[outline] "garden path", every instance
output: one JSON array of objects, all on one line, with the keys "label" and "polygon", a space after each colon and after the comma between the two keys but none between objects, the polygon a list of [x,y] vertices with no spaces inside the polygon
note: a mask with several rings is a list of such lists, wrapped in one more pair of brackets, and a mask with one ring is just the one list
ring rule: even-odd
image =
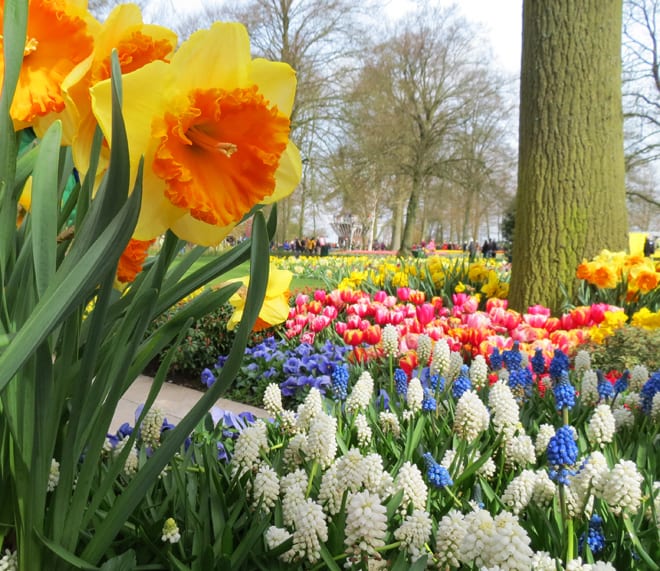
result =
[{"label": "garden path", "polygon": [[[155,401],[155,405],[161,409],[169,422],[176,425],[194,405],[203,394],[199,391],[175,384],[167,381],[162,387]],[[132,426],[135,422],[135,412],[137,407],[144,403],[151,387],[152,379],[141,374],[126,392],[118,404],[109,431],[114,432],[123,422],[129,422]],[[259,417],[266,417],[267,413],[261,409],[226,399],[219,399],[216,403],[217,408],[237,414],[241,412],[248,411]]]}]

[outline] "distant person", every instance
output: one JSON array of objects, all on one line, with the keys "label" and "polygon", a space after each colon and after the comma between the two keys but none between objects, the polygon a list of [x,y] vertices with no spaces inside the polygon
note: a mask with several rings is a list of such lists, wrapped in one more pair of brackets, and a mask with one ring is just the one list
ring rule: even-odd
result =
[{"label": "distant person", "polygon": [[645,241],[644,248],[644,256],[647,257],[652,257],[655,252],[655,240],[650,237],[647,237]]}]

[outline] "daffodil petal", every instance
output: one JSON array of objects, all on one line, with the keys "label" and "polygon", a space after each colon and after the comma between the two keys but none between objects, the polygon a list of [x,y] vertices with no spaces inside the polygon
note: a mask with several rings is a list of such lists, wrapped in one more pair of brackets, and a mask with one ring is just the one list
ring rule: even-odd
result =
[{"label": "daffodil petal", "polygon": [[154,175],[153,171],[149,168],[144,168],[142,201],[140,213],[133,237],[138,240],[148,240],[162,234],[184,215],[185,211],[174,206],[165,196],[164,191],[165,185],[163,181]]},{"label": "daffodil petal", "polygon": [[228,23],[216,22],[207,30],[200,30],[192,34],[189,39],[180,46],[172,58],[171,62],[176,71],[177,80],[183,85],[194,88],[204,88],[221,86],[227,91],[240,87],[248,86],[248,72],[250,64],[250,48],[248,35],[244,26],[237,23]]},{"label": "daffodil petal", "polygon": [[286,197],[292,193],[298,185],[302,174],[302,164],[299,150],[290,140],[285,151],[281,156],[279,166],[275,174],[276,184],[274,193],[270,196],[262,200],[262,204],[270,204],[278,201]]},{"label": "daffodil petal", "polygon": [[293,106],[295,96],[296,82],[296,76],[295,72],[288,64],[279,62],[273,62],[263,59],[256,59],[252,61],[250,69],[250,81],[259,86],[259,90],[270,103],[277,106],[278,110],[288,117],[291,113]]},{"label": "daffodil petal", "polygon": [[200,245],[207,246],[211,246],[216,245],[224,239],[235,226],[235,224],[221,227],[212,225],[201,221],[194,218],[188,214],[186,214],[175,221],[171,226],[172,231],[181,239]]}]

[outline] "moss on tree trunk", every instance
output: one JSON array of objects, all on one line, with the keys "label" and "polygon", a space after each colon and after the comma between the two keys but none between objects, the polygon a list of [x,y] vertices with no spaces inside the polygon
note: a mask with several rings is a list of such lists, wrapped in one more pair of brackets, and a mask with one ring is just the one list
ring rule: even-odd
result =
[{"label": "moss on tree trunk", "polygon": [[525,0],[523,11],[523,49],[521,77],[518,186],[510,299],[510,306],[523,312],[530,304],[541,303],[558,311],[564,298],[559,285],[565,285],[570,295],[574,292],[576,267],[584,257],[591,257],[604,248],[620,250],[626,249],[628,225],[625,198],[622,107],[621,100],[621,36],[622,0]]}]

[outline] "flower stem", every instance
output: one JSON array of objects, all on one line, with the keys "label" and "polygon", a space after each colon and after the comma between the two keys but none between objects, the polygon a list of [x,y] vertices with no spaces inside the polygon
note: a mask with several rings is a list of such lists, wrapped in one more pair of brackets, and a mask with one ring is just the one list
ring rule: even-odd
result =
[{"label": "flower stem", "polygon": [[307,498],[310,496],[313,483],[316,473],[318,469],[318,462],[314,461],[309,477],[305,497]]}]

